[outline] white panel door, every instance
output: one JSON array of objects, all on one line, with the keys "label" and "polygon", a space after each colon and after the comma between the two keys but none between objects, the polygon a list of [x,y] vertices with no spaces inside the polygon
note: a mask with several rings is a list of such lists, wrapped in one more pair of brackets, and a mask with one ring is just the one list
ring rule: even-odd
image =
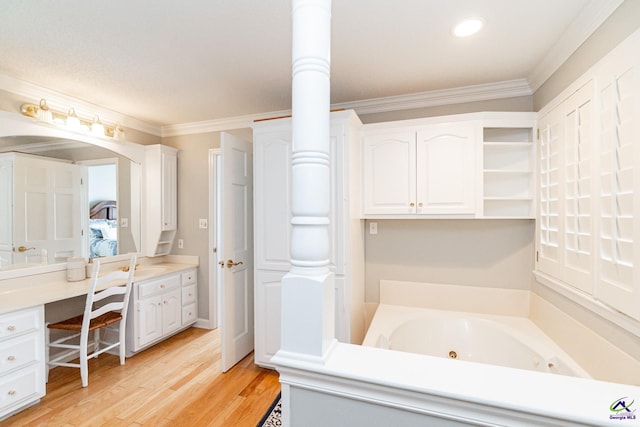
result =
[{"label": "white panel door", "polygon": [[13,161],[8,158],[3,158],[0,154],[0,218],[2,219],[0,222],[0,267],[13,264],[13,253],[12,251],[13,245]]},{"label": "white panel door", "polygon": [[59,162],[21,157],[16,157],[15,168],[14,243],[16,249],[14,262],[22,262],[41,263],[42,249],[46,250],[49,262],[63,262],[69,257],[83,256],[83,243],[82,228],[77,224],[82,224],[81,190],[83,184],[81,180],[81,166]]},{"label": "white panel door", "polygon": [[219,177],[220,211],[219,217],[221,224],[220,235],[221,241],[218,246],[221,250],[221,279],[220,283],[221,295],[222,339],[222,369],[224,373],[253,350],[254,346],[254,295],[253,272],[253,164],[251,144],[229,134],[221,133],[221,149],[222,163]]},{"label": "white panel door", "polygon": [[416,176],[415,147],[415,131],[397,131],[396,132],[372,133],[365,135],[363,142],[363,214],[410,214],[416,212]]},{"label": "white panel door", "polygon": [[476,176],[477,126],[447,125],[445,126],[435,126],[417,132],[416,151],[416,213],[421,214],[475,214],[475,203],[476,195],[475,186]]}]

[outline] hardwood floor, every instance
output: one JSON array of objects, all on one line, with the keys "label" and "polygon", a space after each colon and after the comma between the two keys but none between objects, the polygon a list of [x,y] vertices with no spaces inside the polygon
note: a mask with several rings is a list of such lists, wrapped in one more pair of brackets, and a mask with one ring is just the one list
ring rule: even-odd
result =
[{"label": "hardwood floor", "polygon": [[38,404],[19,413],[0,423],[3,426],[224,426],[255,426],[280,391],[278,372],[254,366],[252,353],[226,374],[220,372],[220,331],[191,328],[126,360],[125,365],[120,367],[118,357],[106,354],[90,361],[88,388],[82,388],[78,369],[58,367],[51,370],[46,395]]}]

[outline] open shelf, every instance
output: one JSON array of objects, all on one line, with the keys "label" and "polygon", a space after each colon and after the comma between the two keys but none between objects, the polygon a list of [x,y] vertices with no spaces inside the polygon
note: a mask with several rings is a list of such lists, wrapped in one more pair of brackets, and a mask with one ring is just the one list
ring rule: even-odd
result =
[{"label": "open shelf", "polygon": [[534,202],[534,178],[535,148],[533,140],[533,126],[524,128],[518,127],[505,127],[483,128],[483,216],[487,217],[522,218],[531,218],[535,217]]}]

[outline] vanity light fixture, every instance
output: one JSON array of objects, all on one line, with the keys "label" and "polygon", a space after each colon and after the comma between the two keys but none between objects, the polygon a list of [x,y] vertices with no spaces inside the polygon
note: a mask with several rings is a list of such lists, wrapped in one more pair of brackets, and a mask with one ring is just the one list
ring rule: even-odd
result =
[{"label": "vanity light fixture", "polygon": [[467,18],[461,21],[452,28],[452,32],[455,36],[460,37],[467,37],[477,33],[484,27],[485,21],[482,17],[473,17],[471,18]]},{"label": "vanity light fixture", "polygon": [[98,115],[94,116],[93,120],[87,120],[78,117],[74,108],[70,108],[67,114],[52,110],[48,106],[45,99],[41,99],[38,105],[29,103],[22,104],[20,112],[21,114],[32,118],[44,123],[63,126],[70,130],[77,132],[89,132],[96,136],[111,138],[118,140],[124,140],[124,130],[118,122],[116,125],[107,125],[102,123]]}]

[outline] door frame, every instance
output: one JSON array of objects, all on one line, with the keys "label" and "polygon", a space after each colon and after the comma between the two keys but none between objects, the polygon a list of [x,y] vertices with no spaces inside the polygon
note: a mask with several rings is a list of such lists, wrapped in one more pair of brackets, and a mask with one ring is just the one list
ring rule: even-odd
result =
[{"label": "door frame", "polygon": [[218,232],[217,234],[219,216],[217,211],[219,206],[217,186],[218,181],[219,165],[221,158],[221,148],[209,149],[208,156],[209,213],[208,254],[207,258],[209,274],[209,287],[208,291],[209,301],[209,328],[215,329],[221,326],[220,315],[220,311],[218,307],[219,301],[219,272],[217,267],[218,263],[218,254],[217,250],[218,242]]}]

